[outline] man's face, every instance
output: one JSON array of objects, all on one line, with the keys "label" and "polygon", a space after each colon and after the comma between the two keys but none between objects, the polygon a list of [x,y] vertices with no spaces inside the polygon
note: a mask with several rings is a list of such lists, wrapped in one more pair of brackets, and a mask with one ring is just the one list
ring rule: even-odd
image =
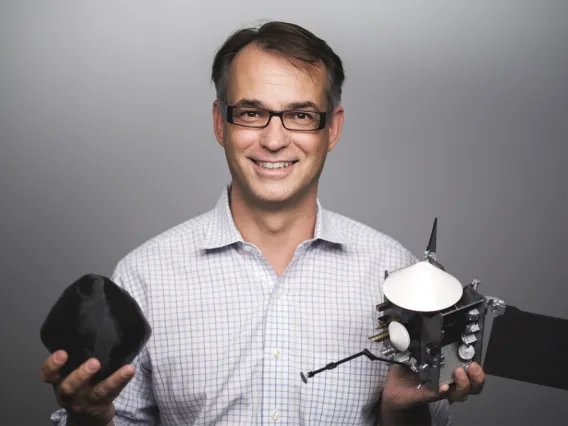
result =
[{"label": "man's face", "polygon": [[[233,190],[239,191],[247,200],[263,206],[289,204],[309,194],[315,194],[319,177],[324,165],[327,152],[333,149],[340,135],[344,112],[341,107],[336,108],[332,117],[328,116],[328,124],[324,129],[311,131],[294,131],[285,129],[279,117],[273,117],[266,128],[249,128],[230,124],[223,120],[221,108],[217,100],[214,105],[214,117],[215,133],[218,141],[224,149],[232,177]],[[297,68],[286,59],[250,44],[238,53],[230,67],[227,100],[229,105],[244,104],[249,107],[253,103],[260,107],[276,111],[297,109],[323,112],[327,110],[326,92],[327,74],[323,65],[308,73],[299,62]],[[275,168],[276,163],[287,163],[285,168]]]}]

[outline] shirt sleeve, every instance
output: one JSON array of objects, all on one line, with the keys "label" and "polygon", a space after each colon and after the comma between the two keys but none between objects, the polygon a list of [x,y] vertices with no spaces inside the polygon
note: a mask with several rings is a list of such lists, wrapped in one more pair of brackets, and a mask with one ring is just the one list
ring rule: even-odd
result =
[{"label": "shirt sleeve", "polygon": [[[134,425],[138,426],[155,425],[158,420],[158,409],[153,394],[151,380],[151,365],[148,350],[145,346],[138,356],[131,362],[135,369],[135,375],[114,401],[116,411],[114,419],[115,426],[127,426]],[[142,285],[136,278],[136,274],[128,270],[124,262],[119,262],[111,278],[114,283],[123,288],[138,302],[143,312],[147,312],[146,307],[146,302]],[[58,409],[51,414],[51,421],[54,426],[67,426],[67,412],[63,409]]]},{"label": "shirt sleeve", "polygon": [[451,407],[447,399],[443,399],[429,404],[429,408],[431,417],[431,422],[432,426],[451,426],[452,422],[451,413]]}]

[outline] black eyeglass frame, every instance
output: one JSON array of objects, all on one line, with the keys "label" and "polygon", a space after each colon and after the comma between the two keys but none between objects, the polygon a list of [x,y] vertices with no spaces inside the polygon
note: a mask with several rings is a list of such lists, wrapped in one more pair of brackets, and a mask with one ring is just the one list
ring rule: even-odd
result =
[{"label": "black eyeglass frame", "polygon": [[[309,132],[312,131],[320,130],[326,127],[327,121],[327,112],[313,111],[312,110],[308,111],[296,110],[294,109],[290,110],[276,111],[264,108],[256,107],[250,107],[238,105],[227,105],[224,101],[219,101],[223,109],[225,120],[231,124],[242,127],[259,129],[266,128],[270,123],[272,117],[279,117],[284,128],[291,131]],[[320,115],[320,121],[318,127],[313,129],[290,129],[284,124],[283,115],[291,112],[295,112],[314,113]],[[236,108],[245,108],[256,109],[266,111],[269,115],[267,123],[262,126],[255,126],[245,125],[234,122],[233,117],[233,110]]]}]

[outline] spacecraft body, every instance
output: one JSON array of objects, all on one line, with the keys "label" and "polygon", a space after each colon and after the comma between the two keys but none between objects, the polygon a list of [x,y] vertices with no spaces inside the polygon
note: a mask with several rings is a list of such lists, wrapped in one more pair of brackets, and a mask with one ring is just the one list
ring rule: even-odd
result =
[{"label": "spacecraft body", "polygon": [[441,385],[453,383],[453,373],[457,367],[467,368],[473,362],[481,363],[486,313],[491,312],[497,315],[504,313],[505,303],[499,299],[487,298],[477,291],[479,281],[475,280],[470,284],[463,286],[452,276],[442,269],[429,252],[425,260],[389,274],[384,283],[384,302],[377,306],[380,332],[369,339],[376,342],[383,341],[382,358],[398,364],[405,364],[419,375],[422,383],[435,390]]}]

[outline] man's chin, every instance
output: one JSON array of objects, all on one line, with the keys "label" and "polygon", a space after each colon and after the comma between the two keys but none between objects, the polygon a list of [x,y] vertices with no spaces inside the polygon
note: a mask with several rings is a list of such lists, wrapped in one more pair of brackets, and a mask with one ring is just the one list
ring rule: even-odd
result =
[{"label": "man's chin", "polygon": [[290,202],[295,198],[293,194],[276,194],[272,193],[270,194],[255,194],[255,198],[259,204],[272,205],[274,206],[283,205]]},{"label": "man's chin", "polygon": [[252,195],[257,204],[266,206],[267,207],[275,208],[285,206],[289,204],[294,204],[300,197],[300,191],[289,187],[254,188],[252,192]]}]

